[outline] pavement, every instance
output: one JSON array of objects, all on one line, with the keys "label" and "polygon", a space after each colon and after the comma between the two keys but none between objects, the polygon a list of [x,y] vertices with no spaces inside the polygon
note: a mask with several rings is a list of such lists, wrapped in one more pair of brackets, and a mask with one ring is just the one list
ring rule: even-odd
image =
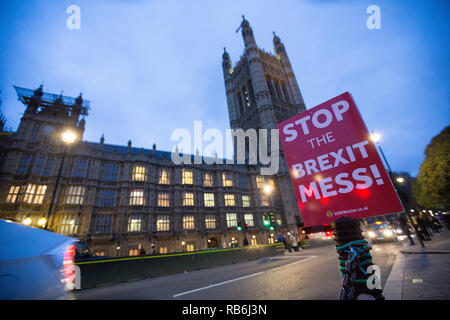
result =
[{"label": "pavement", "polygon": [[401,257],[404,261],[403,276],[403,282],[401,296],[402,300],[450,300],[450,231],[447,229],[442,229],[441,233],[434,234],[431,241],[424,241],[425,248],[422,248],[416,239],[414,239],[416,246],[410,246],[407,243],[400,252]]}]

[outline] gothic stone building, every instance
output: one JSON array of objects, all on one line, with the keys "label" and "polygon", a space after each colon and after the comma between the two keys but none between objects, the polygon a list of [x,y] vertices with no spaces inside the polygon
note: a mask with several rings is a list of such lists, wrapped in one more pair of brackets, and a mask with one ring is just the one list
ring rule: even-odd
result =
[{"label": "gothic stone building", "polygon": [[[137,255],[137,244],[142,244],[148,253],[153,244],[159,253],[189,251],[243,244],[244,232],[236,229],[238,225],[248,225],[246,236],[250,245],[265,244],[275,242],[279,233],[295,232],[299,221],[299,212],[283,155],[280,160],[281,171],[275,176],[261,176],[258,165],[238,164],[173,164],[170,152],[157,150],[155,144],[151,150],[133,147],[130,140],[127,147],[106,144],[103,138],[97,143],[82,140],[89,103],[80,96],[76,99],[43,92],[42,86],[35,90],[15,87],[20,101],[24,103],[26,109],[16,132],[0,132],[0,217],[37,227],[45,227],[52,231],[80,238],[97,254],[109,256]],[[276,128],[276,124],[304,110],[304,104],[284,47],[279,38],[274,36],[275,57],[257,48],[249,23],[244,19],[241,25],[246,51],[234,68],[226,51],[223,56],[223,67],[231,128]],[[60,137],[69,128],[78,138],[73,144],[65,144]],[[270,217],[275,223],[275,230],[269,230],[263,223],[264,217]],[[273,191],[269,194],[264,192],[265,185],[270,185]]]}]

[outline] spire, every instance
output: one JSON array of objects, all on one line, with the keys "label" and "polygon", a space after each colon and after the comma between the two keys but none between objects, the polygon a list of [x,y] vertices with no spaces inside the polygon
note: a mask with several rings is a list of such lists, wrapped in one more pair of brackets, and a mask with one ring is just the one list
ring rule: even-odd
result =
[{"label": "spire", "polygon": [[82,105],[83,101],[82,97],[82,93],[81,92],[77,98],[76,97],[75,103],[80,106]]},{"label": "spire", "polygon": [[281,40],[275,33],[275,31],[273,31],[273,36],[274,34],[273,41],[274,49],[277,56],[280,57],[280,55],[285,55],[285,48]]},{"label": "spire", "polygon": [[243,19],[239,28],[237,31],[240,29],[242,29],[242,34],[244,41],[245,47],[256,46],[256,43],[254,38],[252,29],[250,26],[249,22],[246,20],[244,15],[242,15],[242,17]]},{"label": "spire", "polygon": [[226,47],[224,47],[224,52],[222,56],[223,60],[225,61],[230,60],[230,58],[228,52],[226,51]]},{"label": "spire", "polygon": [[43,93],[43,84],[42,84],[35,90],[34,91],[34,96],[38,97],[42,97]]},{"label": "spire", "polygon": [[276,35],[275,31],[273,31],[273,35],[274,35],[273,41],[274,45],[278,45],[277,44],[281,43],[281,42],[280,38]]},{"label": "spire", "polygon": [[225,76],[233,73],[232,62],[231,64],[230,58],[228,52],[227,53],[225,46],[224,48],[224,52],[222,56],[223,62],[222,64],[223,66]]},{"label": "spire", "polygon": [[42,101],[41,99],[43,95],[43,85],[41,84],[38,88],[34,90],[34,92],[33,96],[31,96],[26,112],[29,113],[35,113]]}]

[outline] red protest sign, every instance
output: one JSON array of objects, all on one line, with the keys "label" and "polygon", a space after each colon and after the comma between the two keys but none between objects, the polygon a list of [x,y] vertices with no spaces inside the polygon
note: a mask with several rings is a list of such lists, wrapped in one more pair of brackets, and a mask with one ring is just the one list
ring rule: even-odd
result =
[{"label": "red protest sign", "polygon": [[402,212],[403,208],[390,179],[377,152],[376,147],[370,139],[370,135],[350,94],[346,92],[328,101],[283,122],[278,125],[281,141],[302,217],[306,227],[326,224],[341,217],[360,218]]}]

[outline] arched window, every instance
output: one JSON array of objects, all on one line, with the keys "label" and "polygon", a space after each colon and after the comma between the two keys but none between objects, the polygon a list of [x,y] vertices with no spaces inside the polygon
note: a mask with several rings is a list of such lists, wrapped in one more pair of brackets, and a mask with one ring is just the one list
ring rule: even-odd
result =
[{"label": "arched window", "polygon": [[284,81],[281,81],[281,86],[284,94],[285,100],[286,102],[290,103],[289,95],[288,95]]},{"label": "arched window", "polygon": [[274,96],[274,94],[272,86],[271,80],[269,75],[266,75],[266,79],[267,83],[271,96]]},{"label": "arched window", "polygon": [[274,80],[274,84],[277,96],[279,99],[283,99],[282,98],[281,94],[278,80],[276,78],[272,79]]},{"label": "arched window", "polygon": [[247,86],[248,86],[249,93],[250,97],[250,104],[252,105],[256,105],[255,99],[254,92],[251,80],[248,80]]},{"label": "arched window", "polygon": [[238,92],[237,94],[237,98],[239,107],[239,111],[241,115],[244,112],[243,107],[243,103],[241,93],[242,92]]},{"label": "arched window", "polygon": [[244,102],[246,107],[250,107],[250,101],[249,94],[246,87],[244,85],[242,89],[242,90],[244,98]]}]

